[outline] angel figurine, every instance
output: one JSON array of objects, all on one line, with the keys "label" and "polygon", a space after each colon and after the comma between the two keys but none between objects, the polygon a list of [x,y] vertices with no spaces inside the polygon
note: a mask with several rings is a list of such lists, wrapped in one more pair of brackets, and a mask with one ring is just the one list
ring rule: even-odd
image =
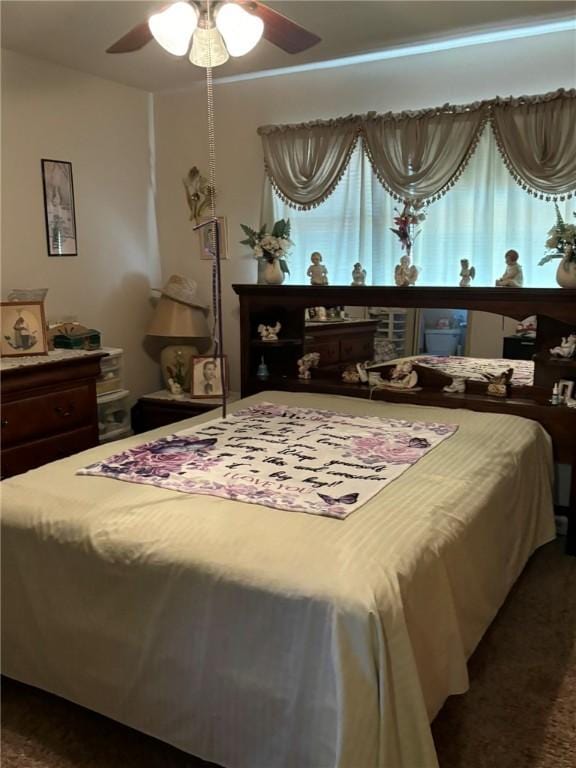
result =
[{"label": "angel figurine", "polygon": [[476,272],[474,266],[470,266],[468,259],[461,259],[460,262],[461,266],[460,277],[461,279],[459,285],[461,287],[470,287],[471,282],[475,277]]},{"label": "angel figurine", "polygon": [[560,345],[554,347],[549,350],[551,355],[566,358],[571,358],[576,356],[576,333],[572,333],[567,337],[562,337],[562,341]]},{"label": "angel figurine", "polygon": [[512,249],[507,251],[505,255],[506,269],[502,277],[495,282],[496,287],[515,287],[519,288],[523,287],[523,273],[521,265],[518,263],[519,255],[517,251]]},{"label": "angel figurine", "polygon": [[297,361],[298,369],[298,378],[303,379],[310,379],[311,377],[310,368],[318,366],[320,358],[320,353],[315,352],[306,354]]},{"label": "angel figurine", "polygon": [[282,326],[278,321],[274,326],[264,325],[266,324],[261,324],[256,328],[261,337],[261,340],[265,342],[271,342],[278,341],[278,334],[280,331]]},{"label": "angel figurine", "polygon": [[514,371],[512,367],[501,373],[495,375],[487,374],[483,374],[484,378],[488,380],[487,394],[502,397],[506,397],[510,396],[511,382]]},{"label": "angel figurine", "polygon": [[359,263],[355,263],[352,273],[352,286],[364,286],[366,278],[366,270],[361,267],[363,266]]},{"label": "angel figurine", "polygon": [[417,267],[410,264],[410,257],[407,255],[403,255],[400,260],[400,263],[396,266],[394,276],[396,285],[400,287],[406,287],[415,285],[419,273]]},{"label": "angel figurine", "polygon": [[311,264],[307,271],[307,275],[310,279],[310,285],[328,285],[328,270],[322,263],[322,255],[318,252],[313,252],[311,255]]}]

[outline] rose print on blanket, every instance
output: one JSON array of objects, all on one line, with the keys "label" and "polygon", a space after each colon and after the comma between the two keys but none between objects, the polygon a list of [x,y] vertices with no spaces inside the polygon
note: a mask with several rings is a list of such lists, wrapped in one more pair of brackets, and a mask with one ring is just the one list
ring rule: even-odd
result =
[{"label": "rose print on blanket", "polygon": [[286,510],[304,512],[344,519],[456,431],[457,425],[357,416],[316,409],[296,408],[267,403],[263,403],[236,412],[225,419],[218,418],[188,430],[126,450],[81,470],[79,474],[100,476],[137,483],[143,483],[181,492],[216,496]]}]

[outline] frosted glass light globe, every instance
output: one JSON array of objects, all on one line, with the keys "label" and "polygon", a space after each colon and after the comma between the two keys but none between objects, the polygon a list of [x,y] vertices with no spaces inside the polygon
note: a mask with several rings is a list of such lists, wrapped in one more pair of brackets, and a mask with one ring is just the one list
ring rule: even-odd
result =
[{"label": "frosted glass light globe", "polygon": [[187,2],[178,2],[171,5],[165,10],[150,17],[148,21],[149,28],[156,41],[168,52],[176,56],[182,56],[187,53],[192,36],[198,24],[198,16],[194,7]]},{"label": "frosted glass light globe", "polygon": [[226,3],[219,8],[216,17],[216,25],[224,40],[230,56],[237,57],[244,55],[254,48],[261,38],[264,30],[264,23],[260,18],[245,11],[238,5],[233,3]]}]

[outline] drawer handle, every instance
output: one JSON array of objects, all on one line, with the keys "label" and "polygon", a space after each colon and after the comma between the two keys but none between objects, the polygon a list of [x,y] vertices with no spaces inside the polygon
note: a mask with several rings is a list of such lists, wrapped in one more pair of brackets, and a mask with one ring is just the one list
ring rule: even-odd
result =
[{"label": "drawer handle", "polygon": [[67,409],[63,407],[57,406],[55,407],[55,411],[56,413],[64,418],[70,417],[74,411],[74,405],[70,404]]},{"label": "drawer handle", "polygon": [[1,426],[4,427],[8,426],[8,422],[9,423],[7,418],[2,418],[1,421]]}]

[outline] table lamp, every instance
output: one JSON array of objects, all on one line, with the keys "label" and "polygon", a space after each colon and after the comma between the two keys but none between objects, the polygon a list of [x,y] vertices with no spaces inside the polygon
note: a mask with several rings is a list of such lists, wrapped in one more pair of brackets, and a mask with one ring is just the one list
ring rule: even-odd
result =
[{"label": "table lamp", "polygon": [[211,340],[211,334],[207,319],[208,308],[197,300],[195,282],[179,275],[172,275],[162,290],[147,335],[166,339],[169,343],[162,349],[160,359],[164,385],[174,394],[179,394],[190,389],[191,368],[190,359],[199,354],[198,343],[205,347]]}]

